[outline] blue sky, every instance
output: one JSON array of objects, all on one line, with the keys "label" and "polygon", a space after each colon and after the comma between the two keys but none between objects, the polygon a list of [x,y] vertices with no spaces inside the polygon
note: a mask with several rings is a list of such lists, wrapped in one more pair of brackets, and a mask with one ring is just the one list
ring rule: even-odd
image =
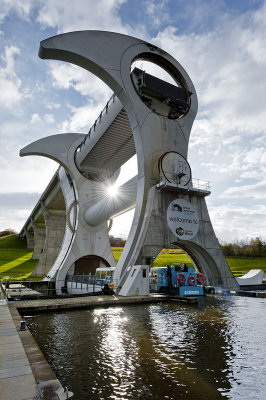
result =
[{"label": "blue sky", "polygon": [[[19,150],[30,142],[48,135],[64,132],[87,132],[111,93],[110,89],[86,71],[66,63],[38,59],[39,41],[59,33],[85,29],[109,30],[136,36],[154,43],[172,54],[188,72],[196,88],[199,101],[199,110],[191,135],[188,158],[192,168],[193,177],[209,180],[213,192],[207,200],[211,218],[218,238],[223,241],[261,236],[265,241],[266,203],[266,141],[265,137],[266,83],[266,3],[260,0],[240,1],[140,0],[136,1],[116,0],[64,0],[57,2],[50,0],[1,0],[0,5],[0,110],[1,115],[0,124],[0,230],[7,228],[20,229],[51,177],[57,166],[54,162],[38,157],[19,158]],[[132,213],[116,220],[112,232],[115,235],[127,236]],[[133,171],[132,164],[127,167]]]}]

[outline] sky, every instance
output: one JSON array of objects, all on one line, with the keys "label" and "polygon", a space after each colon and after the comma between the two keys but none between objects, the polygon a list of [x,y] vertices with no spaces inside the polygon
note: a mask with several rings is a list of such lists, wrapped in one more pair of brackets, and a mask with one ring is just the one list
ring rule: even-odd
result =
[{"label": "sky", "polygon": [[[165,50],[180,62],[192,79],[198,95],[199,110],[191,132],[188,159],[192,169],[193,177],[210,181],[212,195],[206,198],[209,211],[216,235],[221,242],[250,239],[258,236],[266,241],[266,124],[266,1],[256,0],[64,0],[58,2],[51,0],[0,0],[0,220],[0,231],[9,227],[19,231],[50,180],[58,164],[42,157],[19,157],[19,150],[33,141],[49,135],[70,132],[87,133],[112,93],[106,85],[87,71],[67,63],[56,61],[41,60],[38,56],[39,42],[56,34],[78,30],[104,30],[128,34],[153,43]],[[111,234],[126,237],[130,228],[133,211],[115,219]],[[124,168],[122,176],[136,173],[134,160]]]}]

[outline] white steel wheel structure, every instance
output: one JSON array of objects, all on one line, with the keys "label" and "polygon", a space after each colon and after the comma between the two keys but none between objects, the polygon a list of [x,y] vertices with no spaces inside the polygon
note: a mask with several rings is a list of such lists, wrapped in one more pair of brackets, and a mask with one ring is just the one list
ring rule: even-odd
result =
[{"label": "white steel wheel structure", "polygon": [[[82,31],[66,33],[41,41],[39,55],[43,59],[61,60],[75,64],[89,71],[106,83],[112,90],[114,95],[95,123],[88,135],[71,133],[49,136],[30,144],[20,151],[21,156],[40,155],[54,159],[60,164],[60,181],[66,204],[66,213],[70,214],[60,252],[47,274],[46,279],[54,279],[59,294],[69,269],[77,259],[87,255],[94,255],[104,258],[110,266],[115,266],[108,238],[108,220],[134,207],[135,211],[133,221],[126,244],[116,267],[114,278],[117,293],[126,296],[130,295],[147,294],[144,271],[161,249],[175,243],[186,251],[197,263],[198,268],[206,277],[208,283],[234,289],[238,287],[221,251],[208,214],[205,198],[211,192],[193,187],[191,172],[187,159],[188,147],[191,129],[197,112],[197,96],[193,83],[184,69],[171,55],[154,45],[133,37],[115,33],[98,31]],[[118,203],[103,195],[103,185],[116,180],[120,168],[136,152],[139,174],[122,186]],[[138,60],[146,60],[158,65],[170,75],[176,84],[171,84],[135,68],[131,71],[132,63]],[[66,175],[71,178],[67,182]]]}]

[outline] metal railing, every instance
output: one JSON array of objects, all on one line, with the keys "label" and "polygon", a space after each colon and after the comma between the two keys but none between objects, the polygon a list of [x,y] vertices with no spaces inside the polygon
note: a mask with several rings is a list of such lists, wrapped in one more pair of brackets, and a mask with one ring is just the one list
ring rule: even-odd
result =
[{"label": "metal railing", "polygon": [[66,280],[66,284],[67,292],[73,293],[77,290],[80,290],[82,292],[92,293],[101,292],[104,287],[105,284],[109,284],[111,281],[111,279],[109,279],[104,275],[67,275]]},{"label": "metal railing", "polygon": [[149,288],[150,292],[157,292],[158,284],[158,278],[153,276],[150,276],[149,279]]},{"label": "metal railing", "polygon": [[175,185],[183,187],[196,189],[208,191],[211,189],[210,184],[210,182],[206,180],[196,178],[192,178],[192,180],[184,185],[182,183],[182,177],[185,176],[181,174],[181,175],[176,172],[170,171],[164,171],[163,175],[161,172],[161,177],[162,181],[166,184]]},{"label": "metal railing", "polygon": [[210,182],[205,180],[194,178],[192,180],[192,187],[198,189],[209,191],[211,189],[210,184]]},{"label": "metal railing", "polygon": [[41,283],[41,281],[28,281],[24,279],[22,281],[16,280],[17,281],[2,280],[0,284],[3,292],[5,293],[7,299],[11,301],[14,300],[18,300],[23,299],[45,297],[56,296],[56,291],[55,287],[54,282],[45,282]]},{"label": "metal railing", "polygon": [[102,281],[106,280],[110,281],[111,277],[107,276],[105,275],[107,274],[99,274],[95,275],[89,274],[82,274],[78,275],[74,274],[73,275],[67,274],[66,279],[66,281],[71,282],[88,283],[92,283],[95,281]]},{"label": "metal railing", "polygon": [[90,139],[92,131],[95,131],[97,125],[101,120],[104,113],[107,114],[109,106],[112,103],[110,102],[115,102],[115,94],[113,94],[107,102],[105,106],[97,118],[92,126],[89,130],[87,134],[79,146],[77,147],[76,152],[81,151],[82,147],[85,146],[87,140]]},{"label": "metal railing", "polygon": [[112,94],[112,95],[108,101],[107,102],[105,106],[95,121],[93,125],[90,129],[87,135],[88,135],[89,139],[92,131],[93,130],[95,131],[97,123],[100,121],[101,121],[102,116],[104,112],[107,114],[109,105],[110,103],[115,101],[115,94]]},{"label": "metal railing", "polygon": [[[20,279],[17,273],[15,277],[7,276],[0,281],[0,285],[8,300],[16,300],[34,298],[57,296],[55,281],[34,280],[34,277],[29,279],[24,278]],[[66,279],[62,281],[62,295],[83,295],[96,293],[100,293],[104,289],[105,285],[111,283],[112,277],[110,276],[102,275],[96,274],[98,275],[67,275]]]}]

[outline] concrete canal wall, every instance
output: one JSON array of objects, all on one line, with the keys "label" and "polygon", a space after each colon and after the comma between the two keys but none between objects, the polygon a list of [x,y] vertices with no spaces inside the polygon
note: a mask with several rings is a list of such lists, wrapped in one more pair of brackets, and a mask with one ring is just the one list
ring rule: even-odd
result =
[{"label": "concrete canal wall", "polygon": [[2,295],[0,307],[0,394],[1,400],[63,400],[67,398],[62,386],[44,357],[33,337],[28,329],[20,332],[21,316],[14,305],[7,304]]}]

